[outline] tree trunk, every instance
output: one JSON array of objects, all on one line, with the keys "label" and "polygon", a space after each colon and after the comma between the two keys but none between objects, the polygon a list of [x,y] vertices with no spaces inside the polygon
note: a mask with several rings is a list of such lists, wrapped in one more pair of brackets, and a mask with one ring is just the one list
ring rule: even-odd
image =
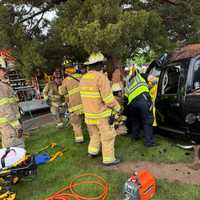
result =
[{"label": "tree trunk", "polygon": [[112,78],[112,74],[116,68],[120,68],[120,70],[122,66],[121,61],[120,59],[114,56],[112,56],[108,59],[107,64],[106,72],[107,70],[109,80],[113,79]]}]

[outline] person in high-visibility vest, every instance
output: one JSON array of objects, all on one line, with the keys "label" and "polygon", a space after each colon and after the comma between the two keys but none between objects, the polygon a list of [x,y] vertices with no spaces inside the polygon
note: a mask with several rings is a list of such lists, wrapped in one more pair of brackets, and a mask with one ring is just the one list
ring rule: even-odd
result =
[{"label": "person in high-visibility vest", "polygon": [[63,126],[63,122],[59,112],[59,107],[62,106],[62,97],[59,93],[59,87],[62,83],[62,79],[61,74],[59,71],[55,71],[53,74],[54,79],[53,81],[49,81],[44,88],[43,91],[44,100],[46,100],[50,106],[51,112],[54,116],[56,120],[57,124],[56,127],[58,128],[62,128]]},{"label": "person in high-visibility vest", "polygon": [[109,119],[113,112],[118,112],[122,109],[119,104],[112,94],[112,90],[109,81],[107,77],[103,72],[103,63],[105,59],[102,53],[94,53],[89,57],[89,61],[84,63],[88,68],[88,72],[81,78],[80,85],[80,92],[84,111],[85,119],[90,136],[90,140],[88,148],[88,156],[93,157],[97,156],[100,152],[100,147],[102,148],[103,164],[106,165],[115,165],[121,161],[115,157],[115,152],[114,147],[116,132],[113,127],[109,123]]},{"label": "person in high-visibility vest", "polygon": [[68,107],[68,110],[70,114],[70,122],[73,128],[74,133],[75,137],[75,142],[78,143],[83,143],[84,141],[84,139],[81,127],[83,110],[80,94],[80,90],[79,86],[80,80],[82,75],[80,73],[76,73],[76,69],[75,66],[68,64],[67,68],[65,69],[65,73],[66,77],[63,81],[62,84],[63,85],[59,87],[59,92],[60,94],[65,96],[65,101]]},{"label": "person in high-visibility vest", "polygon": [[137,68],[133,67],[130,72],[125,91],[125,95],[128,99],[128,102],[129,112],[131,112],[131,115],[129,115],[131,123],[132,129],[131,131],[133,139],[138,140],[140,137],[140,127],[144,126],[145,145],[146,147],[150,147],[155,146],[155,139],[153,133],[153,120],[152,103],[151,98],[149,94],[149,89],[147,84],[145,80],[139,73],[136,69]]},{"label": "person in high-visibility vest", "polygon": [[151,75],[149,75],[148,78],[147,78],[150,91],[150,95],[152,99],[153,107],[153,113],[154,119],[153,126],[155,127],[157,126],[156,113],[155,102],[157,95],[158,84],[159,78],[155,76]]},{"label": "person in high-visibility vest", "polygon": [[18,100],[14,93],[13,89],[10,85],[9,80],[6,78],[7,70],[8,72],[7,65],[0,65],[0,117],[0,130],[2,141],[2,146],[3,148],[14,147],[19,147],[23,148],[25,147],[24,143],[23,134],[23,130],[20,121],[20,115],[18,105]]}]

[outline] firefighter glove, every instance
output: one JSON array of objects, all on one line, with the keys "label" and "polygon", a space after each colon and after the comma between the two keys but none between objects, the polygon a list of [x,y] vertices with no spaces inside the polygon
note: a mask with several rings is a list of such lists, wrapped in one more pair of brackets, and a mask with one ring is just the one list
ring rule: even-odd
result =
[{"label": "firefighter glove", "polygon": [[109,119],[109,124],[112,125],[114,124],[115,119],[115,115],[111,115]]}]

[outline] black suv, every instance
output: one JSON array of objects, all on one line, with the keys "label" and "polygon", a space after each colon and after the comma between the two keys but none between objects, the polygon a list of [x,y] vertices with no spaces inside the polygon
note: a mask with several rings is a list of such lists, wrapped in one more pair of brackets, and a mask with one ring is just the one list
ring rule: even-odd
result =
[{"label": "black suv", "polygon": [[160,59],[153,61],[150,65],[146,73],[147,77],[150,74],[154,76],[159,77],[157,97],[155,102],[158,127],[160,129],[172,132],[176,134],[180,134],[188,136],[193,140],[200,142],[200,55],[196,54],[193,56],[187,57],[182,59],[174,60],[167,59],[165,56]]}]

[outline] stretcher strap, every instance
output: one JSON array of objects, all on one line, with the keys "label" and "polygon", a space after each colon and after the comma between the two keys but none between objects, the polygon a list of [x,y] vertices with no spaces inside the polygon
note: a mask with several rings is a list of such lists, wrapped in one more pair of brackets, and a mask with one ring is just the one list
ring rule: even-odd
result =
[{"label": "stretcher strap", "polygon": [[13,149],[10,149],[9,147],[7,148],[6,149],[5,154],[2,156],[1,161],[2,168],[5,168],[5,159],[9,152],[10,153],[12,151],[16,152],[15,153],[17,152]]}]

